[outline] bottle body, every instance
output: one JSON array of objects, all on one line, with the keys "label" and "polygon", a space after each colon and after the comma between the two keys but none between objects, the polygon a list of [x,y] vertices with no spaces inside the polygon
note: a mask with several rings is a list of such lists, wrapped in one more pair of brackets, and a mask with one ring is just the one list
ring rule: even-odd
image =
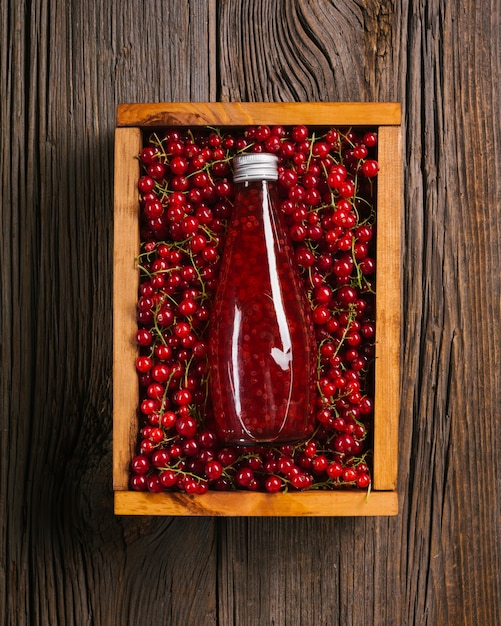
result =
[{"label": "bottle body", "polygon": [[308,437],[313,431],[312,403],[315,360],[313,332],[307,305],[296,269],[282,216],[279,211],[275,181],[250,180],[237,184],[234,212],[229,224],[211,320],[209,355],[211,390],[216,426],[222,441],[240,444],[294,442]]}]

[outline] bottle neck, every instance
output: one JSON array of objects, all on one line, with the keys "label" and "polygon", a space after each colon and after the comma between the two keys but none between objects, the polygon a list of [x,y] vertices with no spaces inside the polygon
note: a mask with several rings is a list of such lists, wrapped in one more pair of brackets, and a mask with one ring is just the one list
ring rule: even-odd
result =
[{"label": "bottle neck", "polygon": [[257,179],[243,180],[235,183],[235,187],[237,191],[245,189],[270,189],[276,187],[278,181],[274,180],[261,178]]},{"label": "bottle neck", "polygon": [[277,181],[264,179],[254,180],[244,180],[235,184],[235,205],[250,205],[255,207],[258,205],[278,204],[278,192]]}]

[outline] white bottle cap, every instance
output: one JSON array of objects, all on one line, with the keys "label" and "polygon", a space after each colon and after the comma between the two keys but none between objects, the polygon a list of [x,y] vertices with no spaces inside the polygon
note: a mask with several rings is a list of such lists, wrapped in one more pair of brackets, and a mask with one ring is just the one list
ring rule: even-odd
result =
[{"label": "white bottle cap", "polygon": [[238,182],[254,180],[278,180],[278,158],[276,155],[267,153],[250,153],[236,156],[233,159],[234,172],[233,177],[234,182]]}]

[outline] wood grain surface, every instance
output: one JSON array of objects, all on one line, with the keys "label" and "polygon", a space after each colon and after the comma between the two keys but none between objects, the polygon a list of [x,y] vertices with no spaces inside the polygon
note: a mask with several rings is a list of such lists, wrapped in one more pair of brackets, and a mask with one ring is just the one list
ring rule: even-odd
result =
[{"label": "wood grain surface", "polygon": [[240,126],[260,124],[273,124],[290,125],[297,124],[299,119],[304,124],[314,124],[318,125],[329,124],[342,126],[359,125],[399,125],[401,121],[401,111],[399,103],[361,102],[348,103],[304,102],[279,102],[270,107],[270,103],[256,102],[205,102],[201,103],[139,103],[119,104],[117,114],[117,126],[138,126],[142,127],[202,125],[215,126]]},{"label": "wood grain surface", "polygon": [[[499,0],[408,0],[147,0],[76,0],[16,2],[0,0],[1,80],[1,322],[0,623],[9,626],[159,626],[364,625],[497,626],[501,623],[501,504],[497,496],[500,485],[501,330],[499,326],[501,286],[500,85]],[[117,103],[213,101],[401,101],[405,134],[402,362],[399,468],[400,514],[391,518],[167,518],[113,515],[111,468],[112,340],[113,142]]]},{"label": "wood grain surface", "polygon": [[399,512],[397,494],[392,491],[368,492],[359,490],[311,491],[274,494],[238,491],[226,492],[208,491],[203,498],[177,492],[155,494],[122,490],[115,493],[115,513],[123,515],[170,515],[248,517],[301,517],[312,516],[323,517],[340,516],[347,517],[356,516],[395,515]]}]

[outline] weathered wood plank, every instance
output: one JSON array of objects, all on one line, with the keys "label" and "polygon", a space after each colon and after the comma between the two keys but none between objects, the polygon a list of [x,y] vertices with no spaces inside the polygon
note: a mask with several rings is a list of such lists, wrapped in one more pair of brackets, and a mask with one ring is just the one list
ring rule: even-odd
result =
[{"label": "weathered wood plank", "polygon": [[2,281],[2,390],[0,534],[0,623],[10,626],[89,624],[104,625],[215,623],[216,607],[214,522],[209,518],[198,520],[114,517],[111,480],[111,451],[113,138],[118,101],[206,100],[210,98],[208,21],[212,7],[210,2],[154,1],[145,6],[136,2],[60,2],[57,7],[43,0],[27,3],[2,2],[0,29],[2,39],[1,106]]},{"label": "weathered wood plank", "polygon": [[[388,532],[380,532],[377,544],[375,538],[378,529],[391,527],[393,533],[397,526],[384,520],[271,520],[223,520],[219,522],[225,541],[221,545],[219,588],[222,600],[219,606],[221,624],[238,623],[244,625],[261,623],[300,624],[396,624],[400,603],[388,605],[388,599],[399,595],[399,577],[386,575],[399,561],[398,547],[390,544]],[[316,2],[304,3],[287,1],[283,3],[242,1],[237,8],[227,1],[220,4],[221,48],[227,52],[220,55],[222,99],[235,100],[363,101],[386,100],[386,94],[369,88],[366,78],[373,68],[367,68],[364,53],[379,36],[378,27],[382,26],[388,39],[396,38],[397,19],[386,2],[381,5],[380,13],[391,13],[395,23],[380,25],[372,14],[373,30],[370,34],[363,29],[367,11],[375,12],[375,3],[365,3],[364,8],[353,2],[334,3]],[[395,68],[386,69],[380,58],[379,72],[393,73]],[[379,597],[381,606],[374,604],[374,597]],[[383,580],[386,586],[385,593],[380,593]]]},{"label": "weathered wood plank", "polygon": [[499,199],[499,164],[490,159],[499,154],[499,90],[500,56],[497,42],[491,48],[500,8],[499,2],[468,2],[457,12],[444,3],[434,2],[413,5],[408,20],[407,81],[407,130],[408,163],[406,217],[407,233],[406,301],[410,303],[404,330],[406,384],[404,404],[412,409],[413,421],[404,436],[410,445],[408,491],[413,506],[405,514],[408,584],[414,588],[415,604],[409,603],[404,619],[410,622],[420,618],[419,607],[429,606],[429,621],[440,624],[499,623],[501,587],[499,547],[492,548],[492,537],[499,536],[501,511],[498,499],[494,496],[499,470],[499,384],[491,384],[492,372],[499,371],[499,329],[493,310],[499,311]]},{"label": "weathered wood plank", "polygon": [[[310,593],[308,585],[297,588],[292,601],[287,580],[277,590],[277,571],[266,567],[259,555],[290,551],[294,535],[290,521],[261,521],[250,526],[239,520],[220,521],[227,540],[223,553],[238,555],[225,563],[219,582],[234,593],[225,595],[221,623],[230,624],[236,611],[242,624],[252,623],[252,618],[237,608],[247,601],[254,605],[260,592],[262,622],[286,614],[285,623],[295,623],[301,607],[310,606],[301,623],[358,624],[498,624],[501,618],[500,555],[490,538],[499,536],[501,513],[495,494],[499,464],[496,454],[500,441],[498,424],[499,384],[488,384],[491,373],[499,370],[499,238],[499,167],[496,160],[499,149],[499,125],[495,103],[499,103],[499,45],[494,34],[500,7],[496,0],[482,6],[473,0],[460,10],[441,1],[421,2],[307,3],[240,2],[237,9],[228,2],[220,3],[221,45],[221,98],[231,100],[400,100],[404,105],[406,159],[405,170],[405,219],[402,407],[400,438],[400,486],[404,500],[400,518],[393,520],[312,521],[302,526],[301,540],[305,546],[319,542],[335,551],[335,558],[319,563],[316,579],[328,579],[334,561],[340,568],[327,592],[337,607],[325,622],[313,619],[324,599]],[[339,581],[350,581],[339,593]],[[358,538],[356,549],[351,550],[354,535]],[[367,562],[374,568],[367,578]],[[337,537],[336,548],[329,540]]]},{"label": "weathered wood plank", "polygon": [[219,99],[223,101],[366,101],[371,99],[365,85],[364,72],[356,69],[365,67],[364,48],[363,7],[355,2],[332,3],[323,1],[304,2],[289,0],[278,3],[266,0],[257,2],[224,0],[219,3],[220,91]]}]

